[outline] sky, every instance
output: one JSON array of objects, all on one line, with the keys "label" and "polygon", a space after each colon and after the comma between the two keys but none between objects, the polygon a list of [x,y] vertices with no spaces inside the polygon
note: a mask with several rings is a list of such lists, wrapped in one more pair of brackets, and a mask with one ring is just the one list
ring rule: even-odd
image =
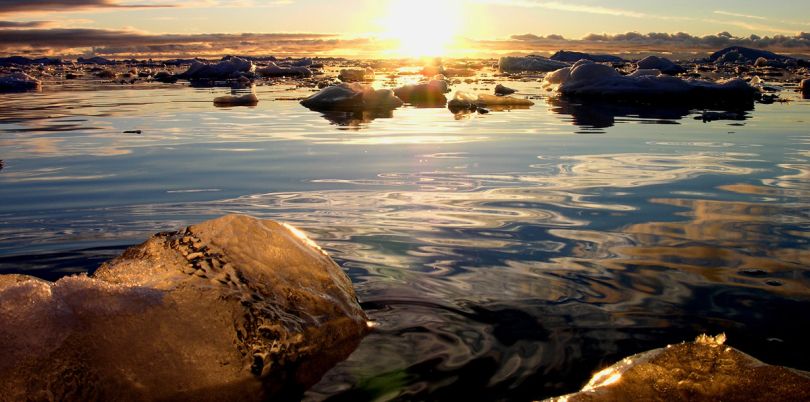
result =
[{"label": "sky", "polygon": [[810,0],[687,0],[683,1],[597,0],[550,1],[544,0],[124,0],[0,0],[0,54],[65,55],[77,54],[154,56],[212,55],[229,53],[254,54],[385,57],[445,55],[456,56],[487,56],[501,54],[535,53],[560,49],[612,52],[659,51],[703,52],[734,44],[765,48],[796,54],[810,54],[810,18]]}]

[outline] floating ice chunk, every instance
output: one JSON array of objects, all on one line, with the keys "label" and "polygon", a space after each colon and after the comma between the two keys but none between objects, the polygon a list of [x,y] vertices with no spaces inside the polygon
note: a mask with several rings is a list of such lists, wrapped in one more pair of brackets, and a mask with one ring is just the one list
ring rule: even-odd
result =
[{"label": "floating ice chunk", "polygon": [[375,71],[369,67],[364,68],[366,69],[345,69],[341,70],[338,77],[341,81],[346,82],[360,82],[373,81],[375,77]]},{"label": "floating ice chunk", "polygon": [[403,105],[403,101],[395,96],[393,91],[389,89],[384,89],[376,90],[371,86],[358,83],[344,83],[337,85],[328,87],[302,101],[301,104],[310,109],[320,111],[347,111],[380,110],[393,110]]},{"label": "floating ice chunk", "polygon": [[628,73],[628,77],[632,77],[653,76],[657,76],[661,75],[661,71],[657,69],[638,69],[633,72],[629,74]]},{"label": "floating ice chunk", "polygon": [[236,57],[229,57],[216,64],[203,63],[195,60],[188,69],[187,71],[179,75],[179,77],[191,80],[207,80],[236,78],[241,75],[246,74],[252,74],[256,68],[252,61]]},{"label": "floating ice chunk", "polygon": [[546,85],[557,85],[557,90],[562,96],[596,99],[604,99],[655,104],[735,104],[752,103],[761,92],[740,79],[717,82],[713,82],[679,78],[670,76],[641,74],[637,76],[623,76],[610,66],[590,63],[577,65],[570,72],[562,71],[551,73],[547,79]]},{"label": "floating ice chunk", "polygon": [[309,68],[302,66],[282,67],[277,65],[276,63],[270,62],[267,66],[256,70],[259,75],[267,77],[310,77],[313,75],[311,70]]},{"label": "floating ice chunk", "polygon": [[254,106],[258,104],[259,98],[254,94],[252,93],[241,96],[224,96],[218,97],[214,99],[214,105],[219,107],[240,106]]},{"label": "floating ice chunk", "polygon": [[534,102],[524,99],[507,96],[500,96],[485,94],[473,94],[461,91],[457,91],[452,100],[448,102],[448,107],[452,113],[458,113],[478,110],[480,108],[491,108],[496,110],[500,109],[502,110],[516,108],[527,108],[534,105]]},{"label": "floating ice chunk", "polygon": [[517,92],[516,90],[505,86],[501,84],[497,84],[495,88],[495,94],[498,95],[504,96],[513,94]]},{"label": "floating ice chunk", "polygon": [[569,66],[569,64],[539,56],[528,56],[526,57],[501,57],[499,61],[499,70],[503,72],[520,72],[524,71],[541,72],[545,72],[552,71]]},{"label": "floating ice chunk", "polygon": [[16,72],[14,73],[0,77],[0,92],[12,92],[33,91],[40,90],[42,86],[40,81],[23,72]]},{"label": "floating ice chunk", "polygon": [[449,92],[448,83],[444,80],[432,80],[426,83],[408,85],[394,89],[394,94],[404,102],[421,106],[435,106],[444,107],[447,101],[445,93]]},{"label": "floating ice chunk", "polygon": [[82,276],[68,277],[53,283],[18,275],[0,275],[0,374],[3,400],[244,400],[248,401],[273,400],[287,392],[298,392],[315,383],[332,365],[349,355],[369,329],[348,277],[328,256],[297,231],[278,223],[231,215],[174,232],[155,235],[143,244],[129,249],[121,256],[103,265],[93,277]]},{"label": "floating ice chunk", "polygon": [[705,401],[736,400],[782,400],[789,401],[810,400],[810,373],[766,364],[736,349],[724,345],[727,338],[722,334],[715,337],[702,335],[693,343],[683,343],[634,355],[596,373],[581,392],[547,400],[556,402],[607,401],[623,401],[627,400],[654,401],[694,400]]},{"label": "floating ice chunk", "polygon": [[670,60],[662,57],[652,56],[648,56],[637,63],[638,69],[656,69],[665,74],[674,75],[684,73],[686,69],[676,64]]}]

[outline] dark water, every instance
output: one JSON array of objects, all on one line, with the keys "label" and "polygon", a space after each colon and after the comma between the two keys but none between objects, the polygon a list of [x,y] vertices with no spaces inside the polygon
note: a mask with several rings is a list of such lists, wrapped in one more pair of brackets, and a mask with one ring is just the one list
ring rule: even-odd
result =
[{"label": "dark water", "polygon": [[[786,92],[792,103],[757,105],[755,110],[717,117],[692,110],[573,104],[547,98],[537,82],[510,82],[525,95],[538,96],[532,109],[453,117],[446,109],[401,108],[389,116],[314,113],[287,99],[308,95],[311,90],[282,85],[256,88],[261,101],[256,108],[215,109],[210,101],[228,90],[164,86],[122,87],[47,87],[44,93],[4,95],[0,100],[0,273],[22,272],[50,279],[87,270],[153,234],[235,211],[288,222],[311,234],[351,276],[363,305],[378,327],[349,359],[332,370],[305,397],[314,400],[531,400],[578,390],[594,371],[630,354],[709,333],[727,332],[730,344],[770,363],[810,370],[810,246],[810,104]],[[476,84],[481,92],[495,85]]]}]

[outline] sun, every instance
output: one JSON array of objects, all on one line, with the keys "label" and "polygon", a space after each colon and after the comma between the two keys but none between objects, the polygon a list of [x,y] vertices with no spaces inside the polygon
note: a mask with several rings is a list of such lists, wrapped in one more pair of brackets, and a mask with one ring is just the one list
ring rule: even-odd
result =
[{"label": "sun", "polygon": [[394,47],[386,52],[391,56],[408,57],[417,57],[440,56],[444,55],[460,31],[463,19],[463,7],[462,0],[389,0],[388,15],[383,19],[383,38],[392,41]]}]

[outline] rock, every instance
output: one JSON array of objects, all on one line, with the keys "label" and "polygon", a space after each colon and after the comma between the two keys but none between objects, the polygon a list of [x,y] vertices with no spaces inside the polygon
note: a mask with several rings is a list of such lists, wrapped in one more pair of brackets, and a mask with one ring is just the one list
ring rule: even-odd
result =
[{"label": "rock", "polygon": [[654,69],[658,70],[662,73],[670,75],[674,75],[686,72],[686,69],[674,63],[670,60],[662,57],[653,56],[649,56],[637,62],[638,69]]},{"label": "rock", "polygon": [[231,57],[223,60],[216,64],[209,64],[200,62],[195,60],[188,69],[187,71],[179,75],[179,78],[191,80],[220,80],[232,78],[237,78],[241,75],[254,73],[256,68],[252,61],[236,57]]},{"label": "rock", "polygon": [[499,61],[499,70],[502,72],[521,72],[525,71],[538,72],[545,72],[552,71],[569,66],[569,64],[539,56],[528,56],[526,57],[501,57]]},{"label": "rock", "polygon": [[371,68],[367,67],[364,69],[345,69],[341,70],[338,77],[341,81],[346,82],[360,82],[373,81],[375,77],[375,72]]},{"label": "rock", "polygon": [[517,92],[515,89],[508,88],[501,84],[497,84],[495,90],[495,94],[498,95],[504,96],[513,94]]},{"label": "rock", "polygon": [[[290,399],[318,381],[321,375],[353,350],[368,330],[367,319],[359,305],[347,275],[320,249],[294,229],[278,223],[231,215],[176,232],[159,234],[104,265],[92,276],[70,276],[53,283],[21,275],[0,275],[0,371],[4,400],[122,401],[127,400],[248,400]],[[203,255],[190,262],[182,253]]]},{"label": "rock", "polygon": [[563,70],[549,74],[544,85],[549,86],[554,85],[558,93],[563,96],[593,100],[605,100],[632,103],[659,104],[669,104],[683,106],[735,105],[739,106],[750,105],[761,95],[760,91],[740,79],[715,82],[687,79],[662,75],[652,75],[642,74],[635,76],[623,76],[610,66],[592,63],[578,63],[569,71]]},{"label": "rock", "polygon": [[801,401],[810,400],[810,373],[766,364],[732,347],[724,346],[725,336],[710,337],[702,335],[693,343],[684,343],[631,356],[594,375],[591,381],[578,393],[548,400],[561,402],[606,401],[757,401],[768,400]]},{"label": "rock", "polygon": [[254,94],[250,93],[242,96],[224,96],[218,97],[214,99],[214,105],[219,107],[242,106],[256,106],[259,101],[258,97]]},{"label": "rock", "polygon": [[271,62],[265,67],[261,68],[256,71],[259,75],[266,77],[303,77],[305,78],[312,77],[313,73],[310,69],[302,66],[281,67],[276,64]]},{"label": "rock", "polygon": [[588,60],[601,63],[622,63],[626,61],[620,57],[609,55],[595,55],[579,52],[560,50],[550,57],[550,59],[562,62],[574,63],[580,60]]},{"label": "rock", "polygon": [[394,89],[394,93],[398,98],[404,102],[420,106],[435,106],[444,107],[447,101],[445,93],[449,92],[448,83],[444,80],[432,80],[426,83],[408,85]]},{"label": "rock", "polygon": [[338,85],[328,87],[323,89],[317,93],[301,101],[302,105],[310,109],[320,111],[341,111],[348,112],[372,110],[393,110],[403,105],[403,102],[395,96],[393,91],[389,89],[385,89],[375,90],[372,86],[356,83],[343,83]]},{"label": "rock", "polygon": [[453,114],[468,112],[474,112],[482,108],[493,110],[505,110],[518,108],[527,108],[535,104],[527,99],[523,99],[506,96],[498,96],[486,94],[472,94],[461,91],[458,91],[452,100],[448,102],[448,108]]},{"label": "rock", "polygon": [[16,72],[2,77],[0,77],[0,92],[15,92],[34,91],[41,90],[42,85],[40,81],[22,72]]}]

